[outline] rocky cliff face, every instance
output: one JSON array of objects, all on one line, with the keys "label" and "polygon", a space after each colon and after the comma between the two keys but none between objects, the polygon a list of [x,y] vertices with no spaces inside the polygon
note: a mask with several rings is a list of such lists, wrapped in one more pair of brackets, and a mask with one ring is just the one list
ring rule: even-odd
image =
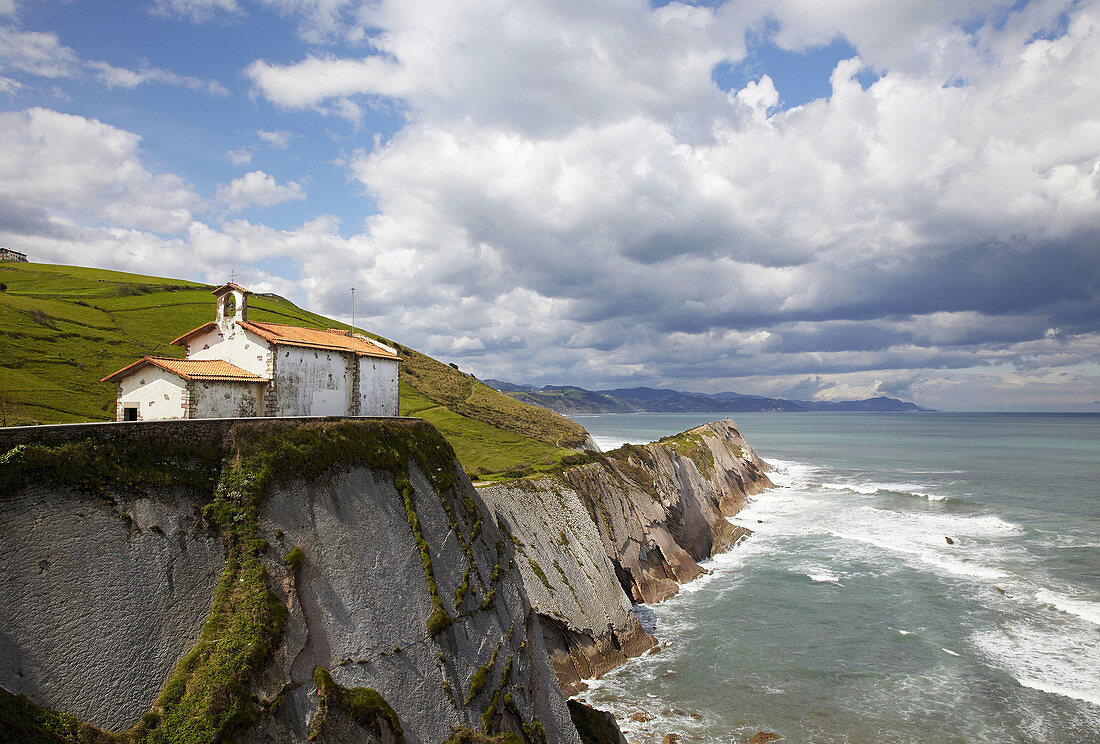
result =
[{"label": "rocky cliff face", "polygon": [[519,554],[458,467],[448,443],[428,424],[405,421],[286,422],[244,421],[149,424],[0,435],[0,547],[6,564],[0,594],[0,738],[34,740],[48,730],[71,742],[104,736],[99,731],[126,731],[138,741],[331,741],[440,742],[453,736],[513,736],[525,742],[580,742],[547,658],[539,616],[531,609],[515,564]]},{"label": "rocky cliff face", "polygon": [[612,725],[584,708],[567,709],[562,693],[654,645],[633,612],[632,601],[660,601],[703,571],[698,562],[736,542],[744,533],[726,522],[753,492],[769,485],[763,465],[730,422],[718,422],[650,445],[576,456],[579,461],[557,475],[474,490],[447,443],[430,424],[409,420],[153,421],[149,423],[0,430],[0,549],[6,566],[0,581],[0,741],[110,741],[112,731],[138,742],[331,742],[580,744],[575,720],[588,732]]},{"label": "rocky cliff face", "polygon": [[737,513],[751,495],[771,486],[765,467],[731,421],[720,421],[644,446],[626,446],[606,455],[590,456],[589,462],[537,480],[510,483],[479,489],[487,504],[498,513],[518,550],[517,562],[529,597],[543,620],[544,637],[560,682],[567,693],[578,690],[584,678],[598,675],[653,646],[654,640],[643,631],[630,602],[659,602],[675,594],[680,585],[700,576],[704,570],[698,562],[726,550],[749,533],[724,519]]}]

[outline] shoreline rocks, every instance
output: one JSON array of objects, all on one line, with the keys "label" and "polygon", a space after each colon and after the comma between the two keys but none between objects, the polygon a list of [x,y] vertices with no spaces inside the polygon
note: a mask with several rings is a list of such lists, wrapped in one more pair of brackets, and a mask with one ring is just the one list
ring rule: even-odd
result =
[{"label": "shoreline rocks", "polygon": [[629,445],[609,453],[591,456],[591,461],[542,478],[505,483],[477,489],[517,547],[517,561],[528,596],[542,620],[546,644],[563,690],[568,696],[583,689],[583,678],[596,677],[655,646],[656,640],[640,626],[632,604],[661,602],[676,594],[681,586],[708,572],[698,563],[733,547],[752,532],[727,521],[747,503],[750,496],[773,486],[766,473],[768,466],[760,460],[733,423],[727,420],[707,424],[648,445]]}]

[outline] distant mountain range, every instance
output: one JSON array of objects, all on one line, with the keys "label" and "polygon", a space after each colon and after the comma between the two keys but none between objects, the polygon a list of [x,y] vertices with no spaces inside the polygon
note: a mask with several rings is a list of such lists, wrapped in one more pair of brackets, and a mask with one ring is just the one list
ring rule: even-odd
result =
[{"label": "distant mountain range", "polygon": [[712,394],[697,393],[642,387],[592,391],[572,386],[550,386],[537,387],[491,379],[483,381],[488,385],[518,400],[547,408],[562,414],[657,412],[923,412],[933,410],[908,402],[883,396],[856,401],[841,401],[831,402],[792,400],[727,392]]}]

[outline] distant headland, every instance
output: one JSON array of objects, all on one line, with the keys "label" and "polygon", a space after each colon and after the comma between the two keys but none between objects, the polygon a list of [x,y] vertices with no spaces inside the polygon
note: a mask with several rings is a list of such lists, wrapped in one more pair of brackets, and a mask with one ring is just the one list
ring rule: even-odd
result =
[{"label": "distant headland", "polygon": [[491,379],[483,381],[488,385],[520,401],[544,407],[562,414],[701,412],[928,412],[935,410],[912,403],[884,396],[873,397],[862,400],[834,401],[815,401],[793,400],[726,392],[711,394],[642,387],[592,391],[573,386],[551,386],[538,387]]}]

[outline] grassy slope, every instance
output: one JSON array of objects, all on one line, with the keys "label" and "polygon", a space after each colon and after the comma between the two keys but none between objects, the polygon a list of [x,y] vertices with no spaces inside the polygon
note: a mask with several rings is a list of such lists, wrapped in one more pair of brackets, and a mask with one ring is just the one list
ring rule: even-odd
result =
[{"label": "grassy slope", "polygon": [[[79,267],[30,263],[0,264],[0,282],[8,287],[0,296],[0,399],[15,400],[17,423],[51,423],[113,419],[115,387],[97,380],[145,355],[182,356],[183,348],[168,345],[177,336],[214,318],[214,303],[209,286],[183,281]],[[397,345],[405,360],[401,369],[400,413],[428,419],[447,436],[467,471],[487,476],[547,469],[583,442],[586,433],[579,425],[547,410],[523,404],[482,384],[472,377],[409,348]],[[279,297],[252,296],[249,301],[249,319],[321,328],[347,327],[341,323],[304,310]],[[6,413],[0,400],[0,414]]]}]

